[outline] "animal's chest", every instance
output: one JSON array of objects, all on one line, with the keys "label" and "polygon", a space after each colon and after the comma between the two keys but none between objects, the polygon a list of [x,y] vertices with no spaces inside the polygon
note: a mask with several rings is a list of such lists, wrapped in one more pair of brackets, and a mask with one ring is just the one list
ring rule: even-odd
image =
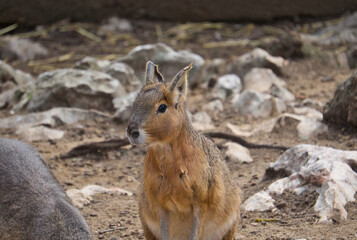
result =
[{"label": "animal's chest", "polygon": [[147,166],[146,170],[145,188],[151,200],[157,202],[162,206],[173,212],[190,212],[195,192],[194,192],[196,181],[193,171],[188,164],[185,164],[184,161],[180,161],[169,156],[161,156],[159,164],[155,165],[157,162],[151,166]]}]

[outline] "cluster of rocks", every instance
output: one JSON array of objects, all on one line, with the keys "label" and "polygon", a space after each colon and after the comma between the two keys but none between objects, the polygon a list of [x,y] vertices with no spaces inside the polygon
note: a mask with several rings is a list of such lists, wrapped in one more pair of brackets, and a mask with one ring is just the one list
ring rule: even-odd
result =
[{"label": "cluster of rocks", "polygon": [[355,201],[354,195],[357,191],[357,175],[356,171],[357,161],[357,151],[346,151],[325,147],[310,145],[299,145],[289,149],[275,162],[267,169],[265,178],[275,178],[283,175],[288,177],[281,178],[275,181],[265,189],[248,198],[243,204],[243,208],[248,211],[279,211],[274,204],[273,194],[281,195],[285,191],[289,191],[299,195],[305,192],[317,192],[318,194],[314,207],[315,211],[319,214],[321,222],[330,222],[334,218],[347,219],[348,215],[344,206],[351,201]]}]

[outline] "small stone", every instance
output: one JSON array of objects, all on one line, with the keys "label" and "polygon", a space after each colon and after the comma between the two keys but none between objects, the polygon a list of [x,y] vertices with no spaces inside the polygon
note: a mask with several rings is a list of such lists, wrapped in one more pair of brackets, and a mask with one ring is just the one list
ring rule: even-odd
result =
[{"label": "small stone", "polygon": [[212,125],[210,116],[205,112],[198,112],[192,116],[192,123],[194,127],[198,130],[204,131],[205,130],[209,130],[214,128],[214,126]]},{"label": "small stone", "polygon": [[228,75],[224,75],[218,78],[215,88],[215,92],[218,98],[225,99],[230,96],[236,94],[240,92],[242,88],[242,84],[241,80],[237,75],[233,74],[226,74]]},{"label": "small stone", "polygon": [[226,154],[228,158],[232,161],[240,163],[248,163],[253,162],[253,160],[250,155],[250,153],[248,149],[236,143],[229,142],[224,145],[225,147],[226,145],[227,149]]},{"label": "small stone", "polygon": [[215,100],[210,102],[206,105],[203,108],[203,110],[210,112],[220,112],[224,110],[224,108],[221,100],[217,99]]},{"label": "small stone", "polygon": [[271,116],[273,109],[274,106],[272,101],[272,97],[268,94],[262,93],[252,90],[246,90],[236,98],[233,100],[233,104],[240,114],[254,116],[252,117],[259,118],[265,118]]}]

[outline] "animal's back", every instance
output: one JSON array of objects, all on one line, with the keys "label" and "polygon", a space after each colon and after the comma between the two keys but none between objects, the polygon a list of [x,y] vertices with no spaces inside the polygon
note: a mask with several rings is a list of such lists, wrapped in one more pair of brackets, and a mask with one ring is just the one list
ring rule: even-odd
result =
[{"label": "animal's back", "polygon": [[36,150],[29,145],[16,140],[0,139],[0,239],[91,239],[90,231],[87,224],[77,209],[73,207],[63,190]]}]

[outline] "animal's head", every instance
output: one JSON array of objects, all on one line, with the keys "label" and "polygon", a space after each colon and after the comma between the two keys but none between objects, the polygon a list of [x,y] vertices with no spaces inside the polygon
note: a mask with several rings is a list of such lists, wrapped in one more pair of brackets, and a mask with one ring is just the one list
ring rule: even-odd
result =
[{"label": "animal's head", "polygon": [[164,79],[158,70],[158,67],[149,60],[146,65],[146,74],[145,76],[146,84],[141,90],[134,102],[129,125],[127,128],[127,135],[131,143],[137,145],[147,145],[156,142],[170,142],[181,130],[184,125],[185,119],[185,115],[183,106],[187,91],[187,72],[192,68],[192,64],[184,68],[173,78],[171,82],[165,82]]}]

